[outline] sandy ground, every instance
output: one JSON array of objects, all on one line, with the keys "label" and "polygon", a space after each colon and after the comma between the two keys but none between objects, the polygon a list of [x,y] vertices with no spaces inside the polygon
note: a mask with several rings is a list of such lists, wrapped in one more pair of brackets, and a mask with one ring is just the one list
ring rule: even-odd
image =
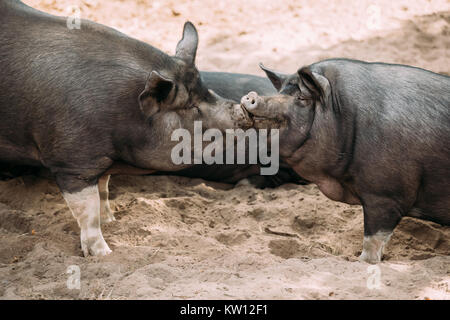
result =
[{"label": "sandy ground", "polygon": [[[414,219],[404,219],[398,227],[385,251],[385,259],[376,269],[356,260],[362,246],[363,220],[361,208],[327,200],[315,186],[284,185],[276,189],[259,190],[246,185],[237,187],[194,179],[160,176],[133,177],[117,176],[111,180],[112,207],[116,210],[117,221],[103,226],[103,233],[114,252],[106,257],[81,257],[78,227],[53,181],[30,176],[0,182],[0,299],[30,298],[149,299],[234,299],[450,299],[450,228]],[[172,54],[181,34],[182,25],[187,18],[197,25],[200,36],[197,64],[201,70],[218,70],[262,74],[257,65],[260,61],[281,71],[292,72],[302,65],[327,57],[343,57],[408,64],[450,74],[450,1],[308,1],[166,1],[26,0],[30,5],[55,14],[67,14],[69,5],[78,5],[83,17],[109,25]],[[81,290],[67,288],[69,266],[79,266],[81,278]],[[375,287],[377,273],[380,277],[379,287]]]}]

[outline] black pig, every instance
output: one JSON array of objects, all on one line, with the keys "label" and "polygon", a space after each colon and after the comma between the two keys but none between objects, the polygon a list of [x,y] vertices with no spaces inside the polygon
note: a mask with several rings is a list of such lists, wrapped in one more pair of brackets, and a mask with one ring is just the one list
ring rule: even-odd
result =
[{"label": "black pig", "polygon": [[108,27],[85,20],[81,20],[81,29],[68,29],[66,18],[53,16],[34,9],[19,1],[2,0],[0,7],[0,162],[20,165],[43,166],[51,171],[81,229],[81,247],[84,255],[105,255],[111,251],[104,240],[100,227],[100,193],[106,190],[108,173],[146,172],[150,170],[180,170],[171,160],[171,149],[177,143],[171,140],[171,133],[178,128],[186,128],[192,133],[194,120],[202,121],[204,128],[216,128],[222,130],[239,127],[246,128],[251,124],[245,112],[240,106],[209,91],[203,83],[194,63],[197,48],[198,36],[194,26],[189,22],[185,24],[182,38],[176,48],[176,54],[172,57],[149,45],[129,37]]},{"label": "black pig", "polygon": [[256,127],[280,127],[280,155],[299,175],[316,184],[323,193],[332,200],[362,205],[364,210],[364,239],[361,259],[374,264],[381,260],[383,248],[402,217],[409,216],[433,221],[445,225],[450,225],[450,77],[410,66],[366,62],[342,59],[332,59],[316,63],[298,70],[294,75],[284,75],[264,68],[269,78],[279,91],[278,95],[261,97],[252,92],[242,98],[242,105],[253,115]]}]

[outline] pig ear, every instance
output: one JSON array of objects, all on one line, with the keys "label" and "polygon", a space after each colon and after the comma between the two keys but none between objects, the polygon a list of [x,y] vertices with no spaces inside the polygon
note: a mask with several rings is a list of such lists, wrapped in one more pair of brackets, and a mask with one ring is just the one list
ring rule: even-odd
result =
[{"label": "pig ear", "polygon": [[261,62],[259,65],[261,69],[265,72],[267,76],[277,90],[278,92],[281,88],[283,83],[287,78],[287,75],[276,72],[265,67],[264,66]]},{"label": "pig ear", "polygon": [[309,67],[304,67],[298,70],[298,74],[302,82],[309,91],[314,98],[322,99],[325,103],[328,99],[331,93],[331,87],[329,82],[327,78],[320,74],[312,71]]},{"label": "pig ear", "polygon": [[144,115],[148,118],[152,116],[160,110],[160,106],[163,101],[167,98],[171,91],[174,85],[173,81],[164,77],[156,71],[152,71],[149,76],[146,83],[144,91],[139,95],[139,102],[140,108]]},{"label": "pig ear", "polygon": [[176,57],[180,58],[190,64],[194,64],[198,43],[198,34],[196,29],[192,23],[188,21],[184,24],[183,35],[182,39],[178,43],[176,49]]}]

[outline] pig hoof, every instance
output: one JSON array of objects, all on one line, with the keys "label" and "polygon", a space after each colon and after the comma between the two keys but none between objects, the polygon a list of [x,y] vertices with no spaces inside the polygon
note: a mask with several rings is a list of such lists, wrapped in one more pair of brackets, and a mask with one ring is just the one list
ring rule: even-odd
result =
[{"label": "pig hoof", "polygon": [[111,212],[107,213],[104,217],[103,216],[102,223],[106,224],[111,222],[116,221],[116,220],[113,213]]},{"label": "pig hoof", "polygon": [[93,250],[91,247],[91,255],[96,256],[105,256],[111,253],[112,251],[106,243],[105,244],[106,248],[100,248],[102,249]]},{"label": "pig hoof", "polygon": [[108,204],[104,206],[102,211],[101,212],[101,222],[104,223],[109,223],[117,220],[115,218],[113,212],[109,206],[109,204]]},{"label": "pig hoof", "polygon": [[373,264],[379,263],[382,257],[384,248],[386,244],[389,240],[392,234],[392,231],[380,231],[373,235],[369,236],[365,236],[363,242],[363,250],[360,256],[360,260]]},{"label": "pig hoof", "polygon": [[258,95],[256,92],[250,92],[249,94],[243,97],[242,96],[241,103],[247,110],[251,110],[255,108],[256,108]]},{"label": "pig hoof", "polygon": [[97,256],[103,256],[107,255],[112,252],[112,251],[107,244],[103,238],[102,236],[101,238],[87,239],[81,242],[82,250],[85,257],[90,256],[88,255]]},{"label": "pig hoof", "polygon": [[247,186],[251,186],[250,180],[246,178],[241,180],[235,185],[234,189],[235,188]]},{"label": "pig hoof", "polygon": [[376,264],[380,262],[381,261],[381,257],[378,255],[377,254],[373,255],[370,254],[365,251],[363,251],[359,257],[359,260],[365,262],[369,263],[370,264]]}]

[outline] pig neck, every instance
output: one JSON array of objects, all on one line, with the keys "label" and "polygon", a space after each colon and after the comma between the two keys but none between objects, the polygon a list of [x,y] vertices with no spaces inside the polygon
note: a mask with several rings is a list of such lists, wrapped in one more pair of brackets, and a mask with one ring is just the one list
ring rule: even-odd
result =
[{"label": "pig neck", "polygon": [[351,177],[348,171],[353,159],[353,149],[355,133],[354,122],[355,117],[352,110],[340,108],[337,100],[333,102],[334,108],[320,105],[316,106],[314,120],[309,133],[309,137],[300,148],[295,151],[286,161],[302,177],[318,185],[319,189],[327,196],[333,200],[354,204],[360,203],[355,197],[349,182]]}]

